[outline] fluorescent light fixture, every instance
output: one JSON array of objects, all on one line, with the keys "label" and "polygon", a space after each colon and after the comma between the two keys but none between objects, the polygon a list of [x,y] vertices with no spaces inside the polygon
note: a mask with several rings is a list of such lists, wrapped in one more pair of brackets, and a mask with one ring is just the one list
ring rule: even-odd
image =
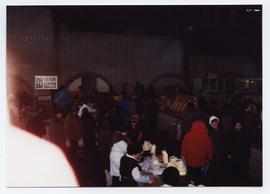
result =
[{"label": "fluorescent light fixture", "polygon": [[254,12],[260,12],[262,10],[258,9],[253,9]]}]

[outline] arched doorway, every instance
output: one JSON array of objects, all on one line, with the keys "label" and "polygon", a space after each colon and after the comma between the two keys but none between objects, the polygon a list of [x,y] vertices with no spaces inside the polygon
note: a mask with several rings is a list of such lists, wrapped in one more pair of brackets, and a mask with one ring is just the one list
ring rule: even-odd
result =
[{"label": "arched doorway", "polygon": [[80,85],[84,90],[85,92],[90,94],[92,91],[96,90],[100,93],[106,93],[110,91],[111,85],[107,79],[103,76],[94,72],[82,72],[74,75],[65,82],[65,87],[68,88],[69,91],[71,95],[75,95],[79,93],[80,89],[79,90]]},{"label": "arched doorway", "polygon": [[181,74],[171,73],[165,73],[167,74],[162,74],[158,76],[151,81],[149,85],[149,88],[154,88],[156,92],[163,94],[167,96],[175,96],[179,93],[183,93],[187,92],[187,85],[185,81],[184,83],[183,77]]}]

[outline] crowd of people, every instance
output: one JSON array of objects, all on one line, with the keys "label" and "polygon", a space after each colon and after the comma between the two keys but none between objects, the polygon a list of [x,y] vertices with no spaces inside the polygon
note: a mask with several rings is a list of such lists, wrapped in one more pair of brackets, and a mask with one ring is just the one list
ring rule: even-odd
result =
[{"label": "crowd of people", "polygon": [[[79,95],[70,97],[68,91],[61,86],[52,99],[53,103],[52,111],[41,105],[34,107],[29,103],[22,104],[13,96],[9,96],[9,108],[11,123],[42,138],[49,140],[60,147],[66,154],[77,173],[81,186],[85,185],[85,175],[90,181],[100,177],[101,185],[106,186],[106,175],[112,176],[112,186],[137,186],[141,183],[154,183],[155,176],[142,174],[138,163],[141,156],[143,141],[148,140],[157,145],[157,154],[167,148],[169,155],[177,155],[185,160],[188,170],[189,182],[184,185],[178,185],[180,175],[171,167],[166,168],[161,177],[165,186],[209,185],[210,186],[237,185],[248,185],[248,176],[249,160],[252,144],[261,148],[261,133],[262,119],[261,114],[262,104],[260,96],[249,98],[237,95],[219,96],[198,96],[198,103],[189,103],[185,111],[178,115],[178,119],[181,124],[182,136],[180,141],[172,144],[165,130],[158,127],[158,117],[159,111],[158,96],[152,87],[146,91],[142,83],[138,82],[133,88],[124,83],[121,92],[117,94],[111,90],[109,94],[101,94],[94,90],[91,94],[85,92],[81,86]],[[86,163],[88,167],[86,175],[83,167]],[[97,186],[94,181],[87,185]]]}]

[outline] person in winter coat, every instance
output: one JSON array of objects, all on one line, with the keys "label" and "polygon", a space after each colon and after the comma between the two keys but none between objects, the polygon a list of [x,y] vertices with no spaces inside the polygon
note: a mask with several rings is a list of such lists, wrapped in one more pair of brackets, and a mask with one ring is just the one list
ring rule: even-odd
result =
[{"label": "person in winter coat", "polygon": [[119,107],[121,120],[123,123],[127,123],[128,122],[129,110],[127,98],[122,96],[119,96]]},{"label": "person in winter coat", "polygon": [[251,138],[250,136],[245,129],[242,128],[242,126],[241,122],[237,121],[234,123],[234,127],[233,130],[229,133],[228,138],[227,144],[228,152],[228,157],[230,160],[232,165],[231,167],[231,171],[232,179],[234,179],[234,184],[239,185],[243,185],[245,180],[247,180],[249,167],[249,159],[251,152]]},{"label": "person in winter coat", "polygon": [[225,144],[226,146],[225,137],[219,126],[219,118],[215,116],[211,116],[209,119],[209,136],[210,136],[213,143],[213,157],[210,163],[209,174],[209,175],[211,182],[210,184],[215,185],[219,185],[220,186],[224,184],[226,178],[225,173],[226,175],[226,166],[227,162],[226,149]]},{"label": "person in winter coat", "polygon": [[119,173],[120,167],[120,161],[122,157],[126,153],[127,149],[127,145],[126,139],[125,137],[127,132],[125,130],[121,130],[123,131],[117,132],[114,135],[113,133],[112,144],[113,144],[111,149],[110,156],[110,171],[112,178],[112,186],[120,186],[120,171]]},{"label": "person in winter coat", "polygon": [[141,168],[139,165],[138,160],[142,151],[142,146],[136,143],[132,143],[128,145],[127,152],[121,159],[120,162],[120,170],[121,182],[121,186],[128,187],[126,186],[133,187],[137,187],[139,182],[140,183],[150,183],[153,181],[153,177],[143,175],[141,172]]},{"label": "person in winter coat", "polygon": [[142,143],[143,139],[143,131],[142,126],[139,120],[139,115],[135,114],[134,114],[132,115],[131,115],[129,123],[125,126],[125,128],[127,131],[127,136],[128,143],[133,143],[138,142]]},{"label": "person in winter coat", "polygon": [[60,86],[59,89],[54,96],[53,99],[54,106],[56,110],[57,111],[61,112],[65,114],[67,111],[67,105],[68,105],[70,101],[70,97],[68,92],[66,88],[64,86]]},{"label": "person in winter coat", "polygon": [[200,120],[197,120],[193,122],[190,130],[183,139],[182,150],[181,149],[182,156],[185,160],[188,168],[188,173],[190,176],[192,181],[197,185],[201,183],[202,181],[202,176],[201,172],[203,167],[208,164],[206,162],[212,159],[213,151],[213,147],[212,142],[208,134],[207,126],[204,122]]},{"label": "person in winter coat", "polygon": [[[260,120],[259,115],[257,111],[257,106],[256,108],[255,104],[249,104],[248,106],[242,114],[242,123],[241,123],[246,132],[250,134],[249,135],[254,137],[258,136],[259,132],[258,131],[258,126],[260,122]],[[256,142],[256,138],[254,138],[253,141],[254,144]]]},{"label": "person in winter coat", "polygon": [[256,126],[258,118],[257,109],[255,105],[253,104],[249,104],[248,106],[242,114],[242,119],[243,123],[242,124],[244,129],[248,130],[249,132],[253,130]]},{"label": "person in winter coat", "polygon": [[79,108],[78,104],[75,103],[72,107],[72,111],[67,115],[64,122],[65,138],[66,147],[68,148],[70,153],[71,161],[73,161],[77,159],[77,148],[83,146],[83,135],[82,124],[80,119],[77,114],[79,109]]},{"label": "person in winter coat", "polygon": [[94,176],[95,168],[96,168],[95,165],[97,155],[96,136],[96,122],[92,115],[89,113],[87,108],[85,108],[82,110],[82,114],[80,118],[82,124],[83,136],[85,152],[85,155],[91,169],[91,172],[89,172],[89,177]]},{"label": "person in winter coat", "polygon": [[148,109],[149,125],[150,126],[151,126],[150,130],[152,131],[150,132],[152,136],[154,136],[157,130],[158,126],[157,127],[158,121],[159,109],[159,105],[155,97],[151,97],[149,100]]},{"label": "person in winter coat", "polygon": [[101,122],[98,128],[97,139],[98,147],[97,152],[98,150],[98,161],[102,168],[102,172],[106,172],[104,171],[107,170],[109,171],[110,165],[110,158],[109,160],[111,146],[112,132],[111,124],[108,118],[105,117]]}]

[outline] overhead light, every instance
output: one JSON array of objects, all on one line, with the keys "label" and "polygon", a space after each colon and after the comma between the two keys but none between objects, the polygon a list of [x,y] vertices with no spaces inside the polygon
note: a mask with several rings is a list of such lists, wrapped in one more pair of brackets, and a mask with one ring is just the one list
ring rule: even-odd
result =
[{"label": "overhead light", "polygon": [[262,10],[258,9],[253,9],[254,12],[260,12]]},{"label": "overhead light", "polygon": [[246,9],[246,12],[261,12],[261,9]]}]

